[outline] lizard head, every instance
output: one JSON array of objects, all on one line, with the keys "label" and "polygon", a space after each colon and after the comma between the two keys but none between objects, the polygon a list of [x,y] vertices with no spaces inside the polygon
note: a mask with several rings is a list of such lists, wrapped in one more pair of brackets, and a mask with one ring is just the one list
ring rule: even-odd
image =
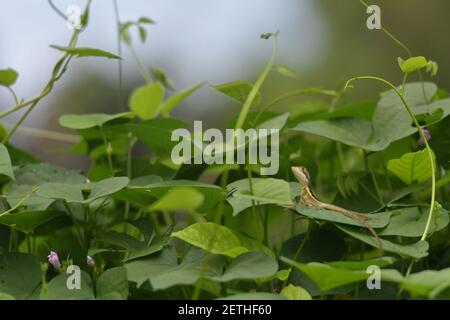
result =
[{"label": "lizard head", "polygon": [[310,178],[309,173],[305,167],[291,167],[291,169],[294,175],[299,182],[303,185],[308,186],[310,183]]}]

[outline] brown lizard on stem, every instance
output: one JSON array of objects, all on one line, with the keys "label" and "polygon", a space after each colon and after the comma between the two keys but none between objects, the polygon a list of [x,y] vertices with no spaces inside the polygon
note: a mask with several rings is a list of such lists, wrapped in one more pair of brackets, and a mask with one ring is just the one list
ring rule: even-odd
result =
[{"label": "brown lizard on stem", "polygon": [[347,217],[355,221],[364,227],[368,229],[377,241],[378,243],[381,255],[383,254],[383,249],[381,240],[373,228],[368,222],[370,218],[369,215],[356,212],[331,204],[325,203],[317,199],[314,193],[311,189],[310,182],[310,177],[309,173],[305,167],[291,167],[292,172],[300,184],[300,192],[299,203],[306,205],[333,211],[341,213]]}]

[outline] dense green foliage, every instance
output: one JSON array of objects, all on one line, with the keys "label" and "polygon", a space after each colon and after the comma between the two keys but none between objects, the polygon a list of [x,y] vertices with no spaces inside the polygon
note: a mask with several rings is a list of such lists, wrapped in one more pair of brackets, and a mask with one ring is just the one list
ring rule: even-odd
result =
[{"label": "dense green foliage", "polygon": [[[280,128],[280,168],[276,177],[259,176],[259,165],[175,165],[171,160],[173,129],[190,127],[187,123],[171,116],[172,111],[204,84],[176,92],[162,70],[147,71],[134,53],[137,66],[145,82],[129,96],[127,112],[116,114],[66,114],[59,119],[59,124],[79,135],[79,142],[70,149],[70,153],[87,155],[92,161],[88,171],[78,172],[41,162],[32,155],[10,144],[9,139],[41,99],[49,94],[74,57],[92,57],[119,60],[120,56],[97,49],[76,47],[80,30],[76,30],[68,46],[52,46],[63,53],[41,95],[28,100],[16,100],[15,106],[0,113],[1,117],[23,109],[28,111],[11,131],[1,128],[0,161],[0,299],[211,299],[227,297],[258,299],[306,299],[412,298],[441,299],[450,298],[449,200],[449,127],[450,103],[447,91],[428,81],[406,82],[409,74],[427,71],[432,77],[437,71],[437,64],[422,57],[399,59],[399,87],[377,77],[358,77],[337,90],[310,88],[290,92],[265,104],[259,88],[272,71],[292,78],[295,74],[285,66],[274,65],[278,34],[264,34],[261,41],[274,41],[272,56],[255,84],[239,81],[209,87],[229,97],[231,102],[241,106],[240,113],[227,124],[231,128]],[[323,209],[295,205],[300,186],[290,172],[290,166],[306,166],[311,173],[314,189],[321,199],[358,212],[370,213],[372,225],[382,239],[384,255],[380,257],[376,241],[368,231],[343,215]],[[371,84],[355,80],[380,81],[387,85],[377,101],[341,102],[350,85]],[[147,41],[146,27],[155,23],[146,17],[134,22],[122,23],[118,29],[123,43],[133,53],[133,36],[136,27],[141,41]],[[368,265],[381,267],[382,290],[369,290],[366,285]],[[73,263],[81,268],[81,290],[67,289],[67,267]],[[0,69],[0,85],[11,90],[18,77],[17,71]],[[321,103],[292,102],[291,98],[302,95],[314,96]],[[139,143],[148,149],[149,155],[137,156],[132,152]],[[46,262],[50,251],[58,253],[60,264]],[[87,9],[82,21],[87,26]]]}]

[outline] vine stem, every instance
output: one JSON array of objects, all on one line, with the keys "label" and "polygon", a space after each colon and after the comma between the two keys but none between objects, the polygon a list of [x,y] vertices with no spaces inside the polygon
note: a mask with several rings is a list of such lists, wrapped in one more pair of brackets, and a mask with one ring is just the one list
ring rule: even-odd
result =
[{"label": "vine stem", "polygon": [[362,76],[358,77],[354,77],[346,82],[345,89],[349,87],[351,82],[358,80],[372,80],[381,82],[385,84],[391,88],[400,98],[402,103],[406,109],[419,132],[419,134],[424,142],[429,158],[431,170],[432,186],[430,207],[428,219],[426,224],[425,229],[421,238],[422,241],[426,240],[433,216],[435,200],[436,192],[436,171],[434,159],[434,154],[427,140],[423,131],[414,114],[412,110],[406,101],[402,93],[390,82],[382,78],[374,76]]}]

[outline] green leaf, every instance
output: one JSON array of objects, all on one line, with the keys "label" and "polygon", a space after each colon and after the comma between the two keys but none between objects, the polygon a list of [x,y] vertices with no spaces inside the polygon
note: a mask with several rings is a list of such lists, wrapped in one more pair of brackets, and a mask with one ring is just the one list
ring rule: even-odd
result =
[{"label": "green leaf", "polygon": [[159,254],[145,259],[136,260],[125,265],[129,275],[129,280],[137,283],[138,288],[144,282],[148,280],[154,290],[163,290],[178,285],[193,285],[199,280],[201,276],[208,278],[220,275],[225,263],[225,258],[217,255],[206,255],[200,250],[191,248],[186,254],[180,264],[177,264],[176,253],[174,249],[165,250]]},{"label": "green leaf", "polygon": [[[416,237],[421,237],[425,229],[429,214],[429,208],[424,209],[426,212],[421,213],[417,207],[412,207],[410,208],[403,208],[392,211],[392,216],[389,225],[380,232],[379,235],[391,236]],[[436,210],[434,218],[430,226],[429,233],[430,234],[443,229],[449,224],[449,215],[447,211],[443,209],[439,210]]]},{"label": "green leaf", "polygon": [[[22,198],[32,190],[34,186],[41,186],[47,183],[60,183],[72,185],[77,185],[85,182],[86,178],[75,171],[44,163],[40,163],[36,164],[28,164],[14,171],[16,179],[9,184],[7,196],[8,203],[12,206],[16,205]],[[22,204],[26,206],[28,211],[40,211],[45,210],[55,201],[52,199],[40,197],[36,192],[35,194]]]},{"label": "green leaf", "polygon": [[139,26],[138,29],[140,38],[142,43],[146,43],[145,42],[147,38],[147,32],[145,28],[141,26]]},{"label": "green leaf", "polygon": [[0,300],[17,300],[14,297],[8,294],[4,293],[0,293]]},{"label": "green leaf", "polygon": [[13,85],[16,81],[18,78],[18,74],[15,70],[11,69],[2,69],[4,70],[0,70],[0,85],[3,86],[9,87]]},{"label": "green leaf", "polygon": [[32,294],[39,285],[41,281],[41,273],[40,264],[38,258],[27,254],[19,253],[4,253],[0,255],[0,292],[12,296],[16,299],[25,299]]},{"label": "green leaf", "polygon": [[145,24],[153,25],[157,23],[153,20],[147,17],[140,17],[138,21],[138,23]]},{"label": "green leaf", "polygon": [[112,177],[103,180],[85,185],[85,190],[90,189],[91,191],[88,198],[84,202],[88,203],[98,199],[112,194],[117,192],[121,190],[127,186],[129,182],[129,178],[125,177]]},{"label": "green leaf", "polygon": [[[69,203],[81,203],[86,204],[120,191],[128,185],[129,181],[128,177],[112,177],[97,182],[82,184],[58,183],[46,183],[40,186],[37,192],[37,195],[44,198],[59,200],[63,200]],[[83,196],[83,191],[90,191],[89,195],[85,200]]]},{"label": "green leaf", "polygon": [[231,257],[235,257],[250,250],[242,246],[241,242],[234,232],[223,226],[210,222],[202,222],[193,224],[182,230],[175,232],[170,236],[178,238],[192,245],[203,249],[212,253],[225,255]]},{"label": "green leaf", "polygon": [[76,115],[74,114],[65,114],[59,118],[59,124],[64,127],[72,129],[78,129],[76,130],[87,129],[97,127],[102,127],[106,123],[113,120],[121,118],[128,118],[132,117],[132,112],[123,112],[125,113],[113,114],[113,115],[97,113],[91,114]]},{"label": "green leaf", "polygon": [[29,233],[39,226],[52,220],[63,215],[64,213],[60,211],[31,211],[29,212],[22,212],[0,216],[0,224],[8,226],[14,229],[25,233]]},{"label": "green leaf", "polygon": [[289,300],[312,300],[311,296],[304,288],[290,284],[288,286],[284,287],[280,293],[280,295],[284,296],[285,297]]},{"label": "green leaf", "polygon": [[[247,82],[239,81],[237,82],[233,82],[220,85],[212,86],[211,87],[216,90],[220,92],[241,104],[244,104],[249,94],[253,87],[253,85]],[[254,106],[258,105],[261,101],[261,96],[260,92],[258,92],[252,104]]]},{"label": "green leaf", "polygon": [[168,211],[182,211],[195,212],[197,208],[201,206],[204,200],[204,195],[195,189],[191,188],[185,188],[181,187],[179,188],[174,188],[170,190],[150,207],[151,210]]},{"label": "green leaf", "polygon": [[[419,259],[427,256],[429,247],[428,243],[425,241],[419,241],[415,243],[411,244],[404,244],[406,245],[399,244],[383,239],[381,239],[382,246],[384,251],[388,252],[392,252],[404,257],[411,257]],[[378,247],[378,243],[376,239],[372,236],[355,230],[351,228],[338,225],[336,226],[349,235],[357,239],[374,247]]]},{"label": "green leaf", "polygon": [[253,193],[252,196],[248,179],[244,179],[233,182],[227,186],[227,191],[233,193],[227,200],[233,208],[233,215],[236,215],[243,210],[252,206],[252,201],[256,201],[256,205],[275,204],[282,206],[288,206],[293,204],[291,197],[291,191],[289,183],[281,179],[267,178],[252,178]]},{"label": "green leaf", "polygon": [[131,199],[136,196],[141,196],[143,191],[146,197],[160,199],[168,193],[172,188],[185,188],[194,189],[203,195],[203,204],[196,210],[202,213],[213,209],[222,198],[224,193],[224,192],[219,186],[188,180],[168,180],[161,182],[157,182],[144,185],[132,185],[126,190],[129,192],[126,199]]},{"label": "green leaf", "polygon": [[169,116],[169,113],[177,106],[181,103],[192,94],[204,85],[204,82],[203,82],[191,87],[183,90],[175,94],[170,97],[163,103],[161,108],[161,112],[163,116]]},{"label": "green leaf", "polygon": [[93,57],[91,56],[99,57],[103,57],[111,59],[122,59],[122,58],[116,55],[109,52],[98,49],[92,48],[83,47],[73,48],[54,45],[51,45],[50,47],[74,56],[81,57]]},{"label": "green leaf", "polygon": [[41,185],[36,193],[39,197],[48,199],[59,200],[63,200],[69,203],[82,203],[84,200],[82,192],[82,188],[81,185],[70,184],[64,183],[46,183]]},{"label": "green leaf", "polygon": [[143,120],[146,120],[154,118],[160,113],[165,91],[163,86],[159,82],[154,84],[149,84],[139,87],[132,92],[129,102],[130,109]]},{"label": "green leaf", "polygon": [[[427,148],[426,149],[412,153],[407,153],[403,155],[400,159],[393,159],[388,162],[388,170],[395,174],[398,177],[405,183],[409,185],[416,181],[422,183],[428,180],[433,174]],[[433,152],[433,161],[435,161],[435,157]]]},{"label": "green leaf", "polygon": [[[242,280],[251,279],[255,280],[259,278],[263,278],[273,276],[278,270],[278,264],[273,258],[261,252],[248,252],[240,255],[233,260],[221,276],[210,277],[210,279],[221,282],[224,282],[236,280]],[[256,269],[255,266],[259,266]]]},{"label": "green leaf", "polygon": [[8,150],[4,145],[0,143],[0,175],[5,175],[11,178],[12,179],[14,179],[14,175]]},{"label": "green leaf", "polygon": [[424,297],[433,298],[438,297],[438,295],[446,289],[450,287],[450,268],[446,268],[438,271],[432,270],[427,270],[417,273],[412,274],[406,278],[403,279],[402,284],[403,288],[407,290],[414,296],[420,296]]},{"label": "green leaf", "polygon": [[47,285],[46,290],[41,292],[41,300],[91,300],[95,299],[94,294],[93,286],[91,278],[88,273],[80,269],[80,289],[68,289],[67,282],[72,283],[72,279],[76,276],[76,273],[68,273],[64,272],[58,275],[50,281]]},{"label": "green leaf", "polygon": [[129,130],[143,143],[159,155],[170,155],[174,146],[178,144],[178,141],[171,141],[172,132],[177,129],[184,128],[188,125],[181,120],[169,118],[165,118],[163,119],[153,119],[142,122],[138,124],[132,124],[128,125]]},{"label": "green leaf", "polygon": [[128,297],[129,287],[127,277],[127,270],[123,267],[116,267],[107,270],[101,274],[96,283],[96,298],[100,300],[126,300]]},{"label": "green leaf", "polygon": [[218,299],[219,300],[286,300],[285,297],[280,295],[271,293],[263,292],[256,292],[252,293],[243,293],[232,295]]},{"label": "green leaf", "polygon": [[[297,205],[296,210],[299,214],[315,219],[328,221],[338,223],[357,226],[361,226],[361,224],[339,212],[329,210],[321,208]],[[388,225],[392,212],[387,211],[373,214],[369,214],[369,222],[373,228],[382,228]]]},{"label": "green leaf", "polygon": [[[327,120],[309,121],[300,123],[292,130],[310,133],[320,136],[352,146],[363,148],[372,151],[379,151],[384,149],[389,146],[392,142],[399,140],[411,135],[418,130],[412,126],[412,121],[408,113],[397,94],[392,89],[382,94],[381,98],[378,102],[371,121],[359,118],[344,118]],[[404,97],[411,109],[421,105],[428,104],[424,97],[421,83],[410,83],[405,86],[404,93]],[[437,87],[435,84],[426,82],[423,86],[427,99],[431,99],[436,95]]]},{"label": "green leaf", "polygon": [[403,72],[403,73],[408,74],[419,70],[427,67],[429,63],[424,56],[417,56],[416,57],[412,57],[407,59],[406,61],[399,57],[398,62],[399,66]]},{"label": "green leaf", "polygon": [[381,268],[394,264],[396,261],[396,259],[392,257],[379,257],[381,258],[369,259],[371,260],[351,261],[338,261],[326,263],[329,265],[333,267],[350,270],[366,270],[370,266],[377,266]]},{"label": "green leaf", "polygon": [[325,264],[312,262],[313,263],[299,263],[281,256],[280,260],[284,262],[297,268],[308,276],[322,291],[326,291],[335,288],[349,284],[362,281],[367,279],[369,275],[366,271],[359,271],[347,270],[333,267],[329,265]]}]

